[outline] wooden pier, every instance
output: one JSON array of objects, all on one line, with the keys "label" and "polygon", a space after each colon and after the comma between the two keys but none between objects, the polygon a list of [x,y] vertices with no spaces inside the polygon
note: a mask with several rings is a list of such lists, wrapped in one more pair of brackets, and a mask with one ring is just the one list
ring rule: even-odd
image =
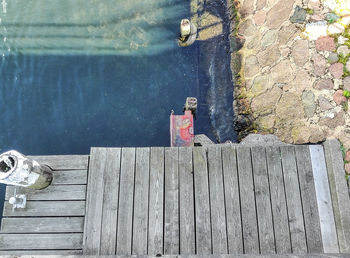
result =
[{"label": "wooden pier", "polygon": [[26,209],[13,209],[9,202],[5,202],[0,234],[0,255],[49,254],[60,255],[72,254],[97,255],[160,255],[280,254],[295,254],[350,253],[350,203],[339,143],[333,140],[321,145],[242,146],[238,145],[215,145],[208,147],[180,148],[92,148],[89,156],[49,156],[31,157],[42,164],[46,164],[53,168],[54,179],[52,185],[43,190],[33,190],[17,187],[7,186],[6,201],[16,194],[26,194],[28,200]]}]

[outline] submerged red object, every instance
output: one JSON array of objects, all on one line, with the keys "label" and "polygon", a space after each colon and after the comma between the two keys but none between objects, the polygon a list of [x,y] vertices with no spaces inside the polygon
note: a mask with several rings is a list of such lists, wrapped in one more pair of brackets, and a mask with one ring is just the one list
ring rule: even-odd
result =
[{"label": "submerged red object", "polygon": [[171,114],[170,117],[170,129],[171,143],[171,147],[175,147],[192,146],[194,145],[194,134],[193,115],[191,111],[190,110],[186,110],[183,115],[177,115]]}]

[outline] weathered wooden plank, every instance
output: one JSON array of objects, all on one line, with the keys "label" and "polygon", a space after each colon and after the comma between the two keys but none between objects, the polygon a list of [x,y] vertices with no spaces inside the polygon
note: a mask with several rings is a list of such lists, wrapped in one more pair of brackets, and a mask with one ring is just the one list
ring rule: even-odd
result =
[{"label": "weathered wooden plank", "polygon": [[6,187],[6,193],[5,200],[8,200],[15,195],[15,190],[17,194],[25,194],[28,200],[38,200],[42,201],[43,200],[47,201],[54,200],[85,200],[86,196],[86,185],[51,185],[46,188],[41,190],[35,190],[23,187],[9,186]]},{"label": "weathered wooden plank", "polygon": [[134,211],[133,232],[132,254],[144,255],[147,254],[147,245],[148,223],[148,207],[149,185],[149,177],[150,169],[149,165],[150,157],[150,148],[136,148],[136,159],[135,182]]},{"label": "weathered wooden plank", "polygon": [[[306,254],[302,255],[286,254],[272,255],[248,254],[228,255],[223,254],[221,255],[208,255],[204,257],[211,258],[336,258],[340,257],[345,258],[349,258],[350,256],[349,254]],[[39,250],[29,250],[28,253],[33,255],[22,255],[21,258],[39,258],[43,257],[35,254],[50,254],[54,251],[57,251],[57,254],[51,255],[47,258],[62,258],[61,254],[63,255],[66,251],[69,255],[69,252],[79,252],[79,250],[45,250],[47,251]],[[202,258],[205,256],[189,255],[168,255],[162,257],[169,258],[198,258],[198,257]],[[13,256],[5,255],[8,253],[16,254],[15,251],[0,251],[0,254],[5,254],[1,257],[6,258],[13,258]],[[99,256],[102,258],[109,258],[107,257],[116,258],[125,258],[125,256]],[[81,255],[70,255],[69,258],[81,258]],[[154,256],[147,255],[143,256],[138,256],[136,257],[148,258],[154,258]],[[26,254],[25,251],[16,251],[22,254]],[[85,258],[93,257],[95,256],[82,256]],[[137,256],[130,256],[135,257]]]},{"label": "weathered wooden plank", "polygon": [[212,252],[211,227],[209,192],[208,173],[206,147],[202,147],[200,148],[193,148],[193,155],[194,177],[195,206],[196,238],[196,242],[197,254],[211,254]]},{"label": "weathered wooden plank", "polygon": [[82,245],[83,233],[70,233],[68,234],[0,234],[0,250],[19,250],[42,249],[81,249]]},{"label": "weathered wooden plank", "polygon": [[275,247],[275,243],[273,226],[272,215],[269,186],[269,182],[267,170],[266,157],[265,148],[260,146],[256,146],[251,148],[252,161],[253,169],[253,174],[255,190],[256,205],[258,222],[260,249],[260,254],[270,254],[276,252]]},{"label": "weathered wooden plank", "polygon": [[250,148],[244,147],[239,147],[236,149],[237,155],[237,161],[239,180],[241,208],[242,223],[243,233],[244,253],[250,254],[255,253],[259,253],[259,246],[258,231],[256,211],[254,191],[253,173],[252,170],[251,155]]},{"label": "weathered wooden plank", "polygon": [[334,214],[337,231],[338,240],[339,244],[340,252],[345,253],[350,253],[350,203],[347,184],[344,175],[345,174],[342,154],[340,150],[340,145],[337,139],[327,140],[324,144],[328,175],[333,207]]},{"label": "weathered wooden plank", "polygon": [[12,205],[5,201],[4,206],[4,213],[3,211],[4,216],[12,217],[33,216],[37,217],[48,216],[54,216],[58,217],[63,216],[85,216],[85,201],[28,201],[25,209],[15,209],[13,212]]},{"label": "weathered wooden plank", "polygon": [[120,170],[121,148],[107,148],[106,151],[106,163],[104,168],[104,172],[100,171],[103,175],[104,186],[103,193],[102,221],[101,229],[100,246],[100,255],[114,255],[116,246],[117,225],[118,205],[119,183]]},{"label": "weathered wooden plank", "polygon": [[59,170],[57,171],[53,171],[53,179],[51,185],[66,185],[83,184],[87,184],[87,170]]},{"label": "weathered wooden plank", "polygon": [[295,146],[298,174],[301,193],[303,212],[305,224],[305,228],[308,251],[310,253],[322,253],[323,251],[322,237],[321,234],[320,221],[317,204],[316,194],[311,163],[309,147],[306,145]]},{"label": "weathered wooden plank", "polygon": [[[58,258],[63,255],[79,255],[79,256],[83,254],[83,252],[80,248],[80,250],[14,250],[0,251],[0,255],[3,257],[13,258],[13,256],[20,256],[23,258],[34,258],[32,257],[38,255],[40,258],[44,255],[50,255],[51,258],[54,258],[51,256],[55,256]],[[69,257],[72,258],[74,257]]]},{"label": "weathered wooden plank", "polygon": [[83,232],[84,221],[84,217],[44,217],[42,218],[3,218],[1,224],[1,233],[62,233],[66,232],[75,233],[79,233]]},{"label": "weathered wooden plank", "polygon": [[117,237],[117,249],[116,253],[119,255],[131,255],[132,235],[133,209],[134,187],[135,165],[135,148],[123,148],[122,151],[121,165],[120,184],[119,201],[119,205],[118,210],[120,211],[118,214]]},{"label": "weathered wooden plank", "polygon": [[165,148],[165,193],[164,222],[164,254],[179,254],[179,193],[178,170],[178,148]]},{"label": "weathered wooden plank", "polygon": [[89,169],[89,175],[87,189],[87,196],[86,203],[87,201],[86,212],[84,234],[84,254],[91,255],[95,254],[99,254],[101,241],[102,209],[103,204],[104,174],[106,166],[107,158],[107,153],[105,148],[91,148],[90,160]]},{"label": "weathered wooden plank", "polygon": [[53,155],[49,155],[47,156],[27,156],[30,158],[35,160],[40,163],[39,164],[43,165],[47,165],[53,169],[54,170],[71,170],[75,169],[80,170],[84,169],[84,170],[88,168],[88,155],[56,155],[58,156]]},{"label": "weathered wooden plank", "polygon": [[270,146],[266,148],[266,153],[268,172],[270,187],[271,202],[274,228],[276,251],[278,254],[291,253],[291,242],[290,238],[289,225],[286,200],[285,193],[284,180],[282,170],[280,149],[277,147]]},{"label": "weathered wooden plank", "polygon": [[228,253],[228,246],[227,241],[225,205],[224,184],[223,180],[222,161],[221,148],[218,146],[208,147],[208,167],[209,181],[210,207],[212,234],[212,249],[213,254],[224,254]]},{"label": "weathered wooden plank", "polygon": [[286,196],[290,230],[292,251],[294,253],[307,253],[307,248],[305,232],[303,215],[298,177],[296,163],[294,147],[292,146],[281,146],[282,165],[284,177]]},{"label": "weathered wooden plank", "polygon": [[225,200],[226,214],[227,226],[228,248],[228,253],[232,254],[243,253],[243,248],[242,229],[241,220],[240,205],[239,188],[237,167],[236,152],[234,146],[222,146],[223,172],[224,178],[225,196]]},{"label": "weathered wooden plank", "polygon": [[315,187],[316,192],[316,196],[319,215],[319,221],[321,230],[323,245],[323,251],[326,253],[338,253],[339,249],[336,228],[333,211],[332,202],[329,186],[325,160],[323,151],[323,147],[320,145],[309,145],[309,151],[311,158],[313,174],[313,179]]},{"label": "weathered wooden plank", "polygon": [[151,148],[150,159],[150,181],[149,204],[149,221],[148,248],[148,254],[152,255],[161,254],[163,253],[163,218],[164,216],[163,211],[164,189],[164,148]]},{"label": "weathered wooden plank", "polygon": [[194,203],[193,180],[192,148],[185,148],[181,147],[183,148],[179,148],[179,176],[180,198],[180,254],[195,254],[195,232]]}]

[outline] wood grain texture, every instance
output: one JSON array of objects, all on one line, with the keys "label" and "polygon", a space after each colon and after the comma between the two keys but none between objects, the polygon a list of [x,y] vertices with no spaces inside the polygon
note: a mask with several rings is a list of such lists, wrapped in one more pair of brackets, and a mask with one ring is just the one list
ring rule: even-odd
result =
[{"label": "wood grain texture", "polygon": [[246,147],[237,147],[237,159],[239,179],[239,183],[241,203],[242,227],[243,231],[244,253],[249,254],[255,254],[260,252],[259,247],[258,228],[257,221],[255,200],[253,175],[252,168],[251,155],[250,148]]},{"label": "wood grain texture", "polygon": [[82,233],[84,224],[84,217],[47,217],[37,218],[34,217],[30,218],[3,218],[1,224],[1,233],[63,233],[67,232],[74,233]]},{"label": "wood grain texture", "polygon": [[196,226],[196,240],[197,254],[211,254],[212,252],[211,225],[210,210],[209,190],[208,175],[207,158],[206,147],[200,148],[193,148],[194,179],[195,201],[195,210],[196,218],[195,216]]},{"label": "wood grain texture", "polygon": [[147,250],[148,224],[148,201],[149,191],[150,155],[150,148],[136,148],[136,159],[135,182],[134,211],[133,234],[132,254],[141,255],[147,254]]},{"label": "wood grain texture", "polygon": [[268,173],[270,186],[270,190],[272,210],[272,214],[273,218],[275,239],[276,251],[279,254],[287,253],[291,253],[291,242],[290,237],[288,216],[283,174],[282,172],[281,155],[279,147],[268,146],[270,147],[266,147],[266,153]]},{"label": "wood grain texture", "polygon": [[325,155],[326,159],[329,182],[331,192],[333,208],[334,215],[337,229],[337,233],[340,251],[340,252],[345,253],[350,253],[350,202],[348,193],[348,189],[346,181],[344,177],[345,171],[344,172],[343,159],[339,142],[335,139],[331,140],[327,140],[324,144]]},{"label": "wood grain texture", "polygon": [[163,221],[164,216],[163,212],[164,190],[164,148],[151,148],[150,159],[150,181],[149,204],[149,219],[148,242],[148,254],[152,255],[161,254],[163,253]]},{"label": "wood grain texture", "polygon": [[180,254],[195,254],[195,229],[194,206],[193,177],[192,148],[187,148],[183,147],[179,149],[179,176],[180,206]]},{"label": "wood grain texture", "polygon": [[333,211],[332,202],[329,185],[324,155],[323,151],[323,147],[319,145],[309,146],[311,160],[312,164],[313,174],[313,178],[315,186],[317,203],[319,215],[321,232],[322,235],[323,247],[324,252],[329,253],[338,253],[339,251],[336,228]]},{"label": "wood grain texture", "polygon": [[305,145],[294,146],[296,155],[298,173],[300,186],[303,209],[303,213],[304,217],[306,237],[308,250],[309,253],[322,253],[323,251],[322,237],[321,235],[320,220],[318,211],[316,194],[315,189],[313,174],[310,155],[309,146]]},{"label": "wood grain texture", "polygon": [[243,253],[243,249],[242,226],[241,221],[240,202],[240,198],[238,176],[237,168],[236,151],[233,146],[222,146],[223,172],[224,178],[225,196],[225,200],[226,214],[227,226],[228,248],[228,254],[239,254]]},{"label": "wood grain texture", "polygon": [[71,170],[75,169],[78,170],[82,170],[82,169],[86,170],[88,166],[88,160],[89,156],[87,155],[49,155],[47,156],[27,156],[32,159],[33,159],[42,165],[47,165],[54,170]]},{"label": "wood grain texture", "polygon": [[88,173],[86,169],[84,170],[63,170],[53,171],[53,179],[51,185],[71,185],[78,184],[76,185],[83,184],[87,185],[87,177]]},{"label": "wood grain texture", "polygon": [[42,249],[82,249],[82,244],[83,234],[79,233],[71,233],[69,234],[0,234],[0,250],[19,250]]},{"label": "wood grain texture", "polygon": [[305,232],[303,214],[302,207],[299,184],[294,147],[295,146],[281,146],[282,165],[283,169],[284,178],[286,195],[287,205],[291,238],[292,252],[298,254],[307,252],[307,248]]},{"label": "wood grain texture", "polygon": [[178,156],[178,148],[165,148],[165,189],[164,226],[164,254],[179,254],[180,249],[179,248],[179,195]]},{"label": "wood grain texture", "polygon": [[16,190],[16,194],[25,194],[28,200],[48,201],[53,200],[86,200],[86,185],[51,185],[46,188],[41,190],[36,190],[22,187],[10,186],[6,186],[6,191],[5,200],[9,200],[9,198],[13,197]]},{"label": "wood grain texture", "polygon": [[64,216],[85,216],[85,201],[28,201],[25,209],[15,209],[13,212],[12,206],[5,200],[4,207],[4,211],[3,213],[4,217],[20,217],[24,216],[33,217],[31,216],[40,217],[53,216],[57,217]]},{"label": "wood grain texture", "polygon": [[105,165],[103,173],[103,181],[104,189],[95,189],[95,191],[103,191],[103,200],[101,224],[100,251],[99,253],[102,255],[115,255],[116,241],[117,222],[118,210],[119,184],[120,173],[121,155],[121,148],[107,148],[106,151],[106,158]]},{"label": "wood grain texture", "polygon": [[62,258],[63,254],[65,256],[69,255],[72,258],[71,256],[76,255],[75,257],[82,257],[80,256],[84,253],[81,249],[75,250],[56,250],[52,249],[54,250],[14,250],[0,251],[0,255],[3,257],[13,258],[13,256],[20,256],[23,258],[41,257],[45,255],[45,256],[50,255],[50,258],[56,257],[58,258]]},{"label": "wood grain texture", "polygon": [[274,229],[273,225],[269,186],[269,181],[267,169],[265,147],[252,147],[251,150],[255,191],[256,206],[257,210],[258,224],[259,235],[260,249],[261,254],[270,254],[276,252],[275,248]]},{"label": "wood grain texture", "polygon": [[130,255],[132,251],[132,234],[133,212],[134,185],[135,167],[135,148],[123,148],[122,150],[120,182],[119,203],[118,211],[120,211],[118,214],[117,237],[117,248],[116,255]]},{"label": "wood grain texture", "polygon": [[211,218],[213,254],[224,254],[228,253],[227,235],[226,228],[226,220],[225,201],[224,184],[223,180],[222,161],[221,148],[218,146],[212,146],[208,148],[208,170],[209,178],[210,200]]},{"label": "wood grain texture", "polygon": [[91,148],[90,160],[89,169],[89,176],[87,188],[87,200],[84,235],[84,254],[89,255],[98,255],[100,251],[101,236],[102,218],[103,199],[104,179],[104,173],[106,168],[107,156],[107,150],[104,148]]}]

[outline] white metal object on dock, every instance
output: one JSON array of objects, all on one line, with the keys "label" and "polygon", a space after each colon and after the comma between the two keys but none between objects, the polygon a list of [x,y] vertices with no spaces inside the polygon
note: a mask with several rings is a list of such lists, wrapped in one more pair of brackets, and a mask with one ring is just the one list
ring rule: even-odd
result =
[{"label": "white metal object on dock", "polygon": [[182,19],[180,25],[180,36],[178,42],[179,46],[183,47],[188,46],[194,43],[196,39],[197,35],[197,28],[194,24],[193,22],[192,22],[188,19]]},{"label": "white metal object on dock", "polygon": [[26,157],[17,151],[11,150],[0,155],[0,183],[18,186],[28,187],[34,189],[42,189],[46,187],[51,184],[52,178],[51,169],[46,166],[42,166],[37,162]]}]

